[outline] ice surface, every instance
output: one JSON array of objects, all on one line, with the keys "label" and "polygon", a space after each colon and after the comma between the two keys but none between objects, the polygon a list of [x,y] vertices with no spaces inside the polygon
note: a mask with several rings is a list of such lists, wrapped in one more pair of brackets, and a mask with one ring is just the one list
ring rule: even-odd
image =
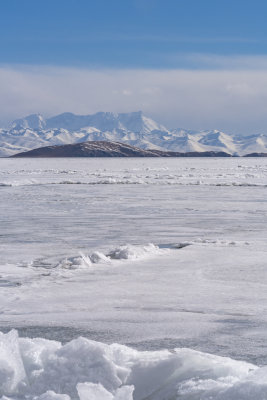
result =
[{"label": "ice surface", "polygon": [[[0,252],[0,328],[5,333],[15,326],[23,337],[18,338],[15,332],[0,335],[0,379],[1,395],[13,398],[21,397],[66,400],[83,396],[98,396],[99,391],[113,399],[193,399],[247,399],[267,399],[266,385],[267,345],[266,340],[267,318],[266,222],[267,159],[113,160],[93,159],[29,160],[1,159],[0,164]],[[127,345],[112,345],[113,341]]]},{"label": "ice surface", "polygon": [[[121,169],[115,160],[105,160],[104,162],[109,168],[102,168],[103,160],[96,159],[82,160],[77,161],[70,159],[68,168],[64,164],[64,160],[50,160],[51,168],[47,168],[47,161],[41,160],[37,164],[36,160],[15,160],[1,160],[1,163],[5,163],[9,168],[0,171],[0,186],[28,186],[51,185],[140,185],[158,185],[163,186],[167,185],[182,186],[219,186],[262,187],[266,187],[267,168],[265,161],[258,158],[251,160],[235,159],[230,160],[214,159],[202,159],[194,159],[194,166],[192,166],[192,159],[188,160],[169,159],[168,161],[159,160],[139,161],[139,163],[130,159],[125,162],[121,161],[121,165],[126,167]],[[212,165],[212,169],[208,168],[208,160],[211,160]],[[45,165],[40,169],[40,163]],[[129,166],[133,164],[133,169]]]}]

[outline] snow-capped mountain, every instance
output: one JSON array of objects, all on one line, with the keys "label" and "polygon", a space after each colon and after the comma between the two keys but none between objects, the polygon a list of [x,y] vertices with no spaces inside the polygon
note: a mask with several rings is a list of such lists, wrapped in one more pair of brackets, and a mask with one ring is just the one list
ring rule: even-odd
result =
[{"label": "snow-capped mountain", "polygon": [[12,124],[12,128],[13,130],[30,129],[38,130],[45,129],[46,125],[46,121],[44,119],[40,114],[33,114],[28,116],[23,119],[19,119],[15,120]]},{"label": "snow-capped mountain", "polygon": [[145,149],[149,149],[179,152],[202,152],[206,151],[223,152],[233,155],[244,155],[250,153],[267,153],[267,135],[235,136],[217,130],[197,131],[178,129],[170,130],[145,116],[140,112],[120,113],[101,112],[91,115],[77,115],[70,113],[65,113],[46,119],[38,114],[30,115],[22,119],[17,119],[11,125],[10,129],[0,129],[0,157],[9,156],[21,152],[45,146],[70,144],[88,141],[115,141]]},{"label": "snow-capped mountain", "polygon": [[39,114],[34,114],[21,119],[15,120],[12,125],[12,128],[18,130],[28,128],[36,130],[37,129],[65,129],[71,132],[75,132],[88,127],[93,127],[98,130],[104,132],[108,131],[121,130],[137,133],[145,134],[155,130],[161,130],[166,131],[165,127],[146,117],[140,112],[122,113],[117,114],[109,112],[101,112],[91,115],[76,115],[68,112],[49,118],[46,120]]}]

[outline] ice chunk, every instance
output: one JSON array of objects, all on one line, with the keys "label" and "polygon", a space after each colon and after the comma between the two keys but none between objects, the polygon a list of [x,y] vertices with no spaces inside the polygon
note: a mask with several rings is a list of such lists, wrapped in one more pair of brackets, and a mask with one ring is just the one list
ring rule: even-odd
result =
[{"label": "ice chunk", "polygon": [[61,349],[61,344],[55,341],[38,338],[33,339],[27,338],[19,338],[19,345],[24,366],[28,379],[30,384],[32,384],[39,372],[37,371],[42,371],[43,367],[47,362],[60,347]]},{"label": "ice chunk", "polygon": [[95,384],[89,383],[85,382],[87,383],[80,383],[77,385],[77,389],[80,399],[81,400],[97,400],[101,399],[102,400],[113,400],[114,398],[115,397],[100,384]]},{"label": "ice chunk", "polygon": [[93,252],[90,256],[90,259],[92,263],[110,263],[110,259],[102,253],[98,251]]},{"label": "ice chunk", "polygon": [[97,383],[101,382],[102,386],[109,391],[113,391],[120,387],[123,382],[119,377],[117,373],[118,368],[110,357],[107,357],[108,346],[103,344],[99,343],[83,338],[78,338],[57,349],[42,360],[42,370],[38,369],[35,374],[31,373],[35,378],[31,384],[31,392],[41,394],[48,390],[52,390],[58,393],[68,393],[72,398],[76,398],[76,385],[79,383],[88,382]]},{"label": "ice chunk", "polygon": [[81,253],[80,257],[72,257],[64,259],[58,266],[62,268],[70,269],[74,269],[81,268],[91,267],[92,263],[90,257],[82,254]]},{"label": "ice chunk", "polygon": [[124,386],[120,388],[115,392],[114,400],[133,400],[133,396],[134,386]]},{"label": "ice chunk", "polygon": [[52,391],[47,391],[47,392],[35,398],[34,400],[70,400],[70,397],[68,395],[64,394],[58,394]]},{"label": "ice chunk", "polygon": [[0,396],[6,395],[10,395],[14,394],[23,389],[26,385],[27,381],[24,366],[21,357],[18,340],[18,336],[17,331],[13,330],[8,333],[4,334],[0,332]]},{"label": "ice chunk", "polygon": [[153,245],[155,244],[150,243],[147,245],[141,246],[129,245],[121,246],[116,248],[108,253],[107,256],[108,257],[112,259],[134,259],[141,258],[150,254],[156,253],[160,251],[158,246]]},{"label": "ice chunk", "polygon": [[80,398],[80,400],[89,400],[87,399],[94,400],[133,400],[133,394],[134,386],[124,386],[116,390],[114,395],[108,391],[100,384],[94,384],[87,382],[83,383],[79,383],[77,386],[77,390]]}]

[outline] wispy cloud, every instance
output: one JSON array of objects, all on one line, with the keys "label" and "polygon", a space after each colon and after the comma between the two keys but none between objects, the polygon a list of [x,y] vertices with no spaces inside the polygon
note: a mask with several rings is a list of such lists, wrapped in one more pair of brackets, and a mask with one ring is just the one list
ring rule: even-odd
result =
[{"label": "wispy cloud", "polygon": [[208,69],[212,70],[216,69],[229,70],[267,70],[267,55],[228,55],[197,53],[177,53],[175,54],[170,54],[169,56],[172,63],[176,61],[177,64],[187,65],[189,68],[200,69]]},{"label": "wispy cloud", "polygon": [[169,127],[183,127],[195,129],[208,129],[215,128],[230,131],[248,133],[258,131],[267,131],[267,115],[266,111],[267,95],[267,68],[261,58],[262,68],[256,71],[248,68],[241,68],[210,70],[114,70],[95,70],[74,68],[21,66],[0,66],[0,120],[6,121],[32,113],[40,112],[47,116],[67,111],[83,114],[92,113],[99,111],[127,112],[141,109],[148,115]]}]

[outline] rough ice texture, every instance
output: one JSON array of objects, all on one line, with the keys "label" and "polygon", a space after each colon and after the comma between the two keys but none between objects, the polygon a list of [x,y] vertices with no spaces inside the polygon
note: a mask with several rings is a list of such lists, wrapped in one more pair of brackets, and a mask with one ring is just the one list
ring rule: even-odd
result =
[{"label": "rough ice texture", "polygon": [[19,338],[15,330],[0,335],[0,395],[12,399],[65,400],[73,399],[88,400],[143,400],[147,399],[156,400],[192,399],[227,400],[264,400],[267,396],[267,367],[260,368],[252,364],[187,349],[164,350],[151,352],[141,352],[119,344],[107,345],[80,337],[64,345],[58,342],[41,339]]}]

